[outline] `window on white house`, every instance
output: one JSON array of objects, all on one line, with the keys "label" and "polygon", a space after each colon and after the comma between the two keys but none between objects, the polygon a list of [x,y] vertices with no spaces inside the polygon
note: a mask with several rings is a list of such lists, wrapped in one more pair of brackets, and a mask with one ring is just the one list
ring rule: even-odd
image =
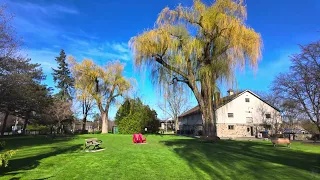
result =
[{"label": "window on white house", "polygon": [[228,113],[228,117],[231,118],[235,117],[234,116],[234,114],[232,113]]},{"label": "window on white house", "polygon": [[271,114],[270,113],[266,113],[268,114],[265,114],[266,118],[271,118]]},{"label": "window on white house", "polygon": [[228,129],[231,130],[235,129],[234,128],[234,125],[228,125]]},{"label": "window on white house", "polygon": [[249,98],[245,98],[245,102],[250,102],[250,99]]},{"label": "window on white house", "polygon": [[250,132],[250,128],[247,128],[247,132]]}]

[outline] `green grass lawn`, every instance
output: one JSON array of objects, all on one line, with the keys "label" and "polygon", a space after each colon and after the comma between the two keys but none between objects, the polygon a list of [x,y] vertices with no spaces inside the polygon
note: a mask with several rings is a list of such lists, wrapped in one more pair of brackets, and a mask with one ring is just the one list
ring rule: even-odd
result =
[{"label": "green grass lawn", "polygon": [[[8,168],[0,168],[0,179],[121,179],[320,179],[320,146],[311,144],[302,144],[297,142],[293,143],[290,149],[285,147],[273,148],[270,142],[258,141],[242,141],[222,140],[218,142],[210,143],[204,143],[199,140],[185,137],[152,135],[146,136],[148,144],[140,145],[132,144],[131,135],[113,135],[83,135],[66,138],[58,138],[54,139],[43,137],[19,137],[7,139],[0,139],[7,142],[6,149],[18,149],[17,153],[9,163]],[[91,153],[82,151],[84,139],[90,137],[96,137],[103,140],[103,145],[104,151]]]}]

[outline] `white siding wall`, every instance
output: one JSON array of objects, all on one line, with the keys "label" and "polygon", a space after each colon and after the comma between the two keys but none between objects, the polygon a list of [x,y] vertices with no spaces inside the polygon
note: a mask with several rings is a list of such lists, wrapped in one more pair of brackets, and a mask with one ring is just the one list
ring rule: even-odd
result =
[{"label": "white siding wall", "polygon": [[[252,117],[253,123],[254,124],[259,124],[264,123],[262,122],[266,120],[269,121],[273,120],[277,120],[277,122],[280,122],[280,114],[273,108],[256,97],[250,93],[246,92],[241,95],[232,101],[221,107],[217,110],[217,123],[240,124],[246,124],[250,117]],[[271,118],[267,120],[265,116],[266,112],[271,114]],[[233,118],[228,118],[228,113],[233,113]],[[245,98],[249,98],[250,102],[245,102]]]}]

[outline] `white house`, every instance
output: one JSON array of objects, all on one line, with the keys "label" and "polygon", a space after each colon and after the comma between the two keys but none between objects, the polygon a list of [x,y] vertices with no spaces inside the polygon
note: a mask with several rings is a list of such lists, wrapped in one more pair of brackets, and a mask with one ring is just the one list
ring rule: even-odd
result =
[{"label": "white house", "polygon": [[[228,91],[228,96],[224,97],[219,100],[219,105],[216,110],[217,122],[216,120],[217,134],[220,137],[257,137],[260,133],[264,133],[269,130],[269,131],[281,123],[281,118],[279,110],[271,105],[249,90],[242,91],[235,93],[231,90]],[[194,134],[198,134],[202,129],[202,116],[200,112],[199,106],[197,106],[185,112],[179,116],[179,127],[181,131],[190,132]]]}]

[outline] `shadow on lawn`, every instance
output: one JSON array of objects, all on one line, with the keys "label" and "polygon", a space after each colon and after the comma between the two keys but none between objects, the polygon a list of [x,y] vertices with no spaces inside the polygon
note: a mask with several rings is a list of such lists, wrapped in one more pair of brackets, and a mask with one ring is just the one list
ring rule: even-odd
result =
[{"label": "shadow on lawn", "polygon": [[[61,137],[53,139],[50,137],[40,136],[34,137],[26,136],[24,137],[15,137],[6,139],[6,143],[5,150],[13,149],[14,150],[18,150],[18,154],[20,148],[23,147],[25,148],[39,146],[39,149],[31,149],[27,152],[35,151],[34,156],[30,156],[23,158],[9,160],[9,166],[4,168],[5,167],[0,167],[0,175],[12,175],[23,174],[25,170],[35,169],[40,164],[40,160],[43,159],[60,154],[66,153],[73,152],[80,149],[84,145],[80,144],[73,145],[68,143],[68,141],[72,140],[77,137]],[[45,153],[41,152],[41,148],[51,148],[50,152]],[[21,179],[19,178],[11,178],[14,179]],[[39,152],[37,155],[37,150]]]},{"label": "shadow on lawn", "polygon": [[[313,179],[320,178],[320,155],[315,153],[311,153],[293,150],[283,147],[273,148],[271,144],[269,144],[258,142],[246,142],[226,140],[222,140],[218,142],[210,143],[204,143],[197,139],[180,139],[178,140],[161,141],[167,146],[173,147],[177,154],[188,162],[190,167],[197,173],[198,177],[203,177],[203,172],[213,179],[265,179],[270,179],[271,176],[274,179],[287,179],[291,177],[295,179]],[[306,171],[300,171],[291,168],[295,168]]]},{"label": "shadow on lawn", "polygon": [[14,150],[24,146],[37,146],[49,144],[56,143],[73,140],[73,139],[77,138],[77,136],[73,136],[57,137],[53,138],[50,136],[41,135],[39,136],[23,136],[9,137],[1,138],[0,141],[5,141],[6,143],[5,149],[12,149]]},{"label": "shadow on lawn", "polygon": [[[78,145],[74,145],[66,147],[58,148],[60,147],[51,147],[55,149],[56,150],[46,153],[19,159],[14,159],[9,161],[9,166],[5,168],[0,168],[0,175],[12,175],[23,174],[25,170],[28,170],[36,168],[39,164],[40,166],[40,160],[43,159],[60,154],[71,153],[75,151],[80,150],[82,146],[81,144],[76,144]],[[18,178],[12,178],[15,179],[20,179]]]}]

